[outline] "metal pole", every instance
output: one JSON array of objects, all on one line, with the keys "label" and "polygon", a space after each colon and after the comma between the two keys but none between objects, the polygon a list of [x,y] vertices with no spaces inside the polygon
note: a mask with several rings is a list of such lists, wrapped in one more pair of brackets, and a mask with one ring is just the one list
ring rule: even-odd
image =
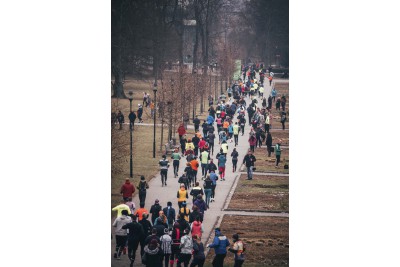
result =
[{"label": "metal pole", "polygon": [[[153,138],[153,158],[155,158],[156,140],[155,142],[156,138],[156,116],[157,118],[156,113],[156,95],[157,91],[155,89],[154,92],[154,106],[155,104],[154,109],[155,109],[154,114],[154,121]],[[157,85],[155,82],[155,86]]]},{"label": "metal pole", "polygon": [[[132,157],[133,151],[133,140],[132,136],[133,132],[133,128],[131,122],[130,123],[130,178],[133,178],[133,155]],[[129,100],[130,102],[130,114],[132,111],[132,100],[134,100],[130,98]]]}]

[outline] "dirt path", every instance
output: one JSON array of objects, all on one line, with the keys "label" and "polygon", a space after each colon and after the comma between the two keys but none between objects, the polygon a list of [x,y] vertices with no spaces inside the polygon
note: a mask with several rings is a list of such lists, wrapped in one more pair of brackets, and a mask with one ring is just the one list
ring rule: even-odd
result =
[{"label": "dirt path", "polygon": [[[249,215],[260,216],[289,216],[285,214],[269,213],[257,213],[234,211],[222,211],[229,202],[231,195],[235,188],[234,183],[236,178],[240,173],[238,172],[232,173],[232,163],[230,155],[234,147],[234,143],[228,143],[229,148],[228,153],[228,158],[226,166],[226,181],[218,181],[216,189],[215,202],[211,202],[209,210],[205,212],[203,225],[204,231],[202,241],[205,243],[209,239],[214,227],[225,214]],[[173,207],[177,210],[177,202],[176,193],[179,188],[178,179],[173,177],[172,165],[168,172],[167,186],[161,187],[161,179],[159,174],[149,182],[149,189],[147,193],[146,204],[145,206],[149,211],[151,206],[157,198],[160,200],[160,205],[164,208],[169,200],[173,203]],[[239,134],[239,142],[236,148],[239,154],[238,164],[240,165],[249,148],[248,139],[250,130],[250,126],[246,124],[244,136]],[[129,265],[129,261],[127,256],[123,255],[120,260],[111,259],[111,266],[120,267]],[[136,259],[134,266],[143,266],[140,261],[140,249],[138,249]],[[186,163],[186,159],[181,159],[179,170],[179,174],[182,174]],[[213,158],[215,162],[215,156],[218,152],[220,148],[217,136]],[[271,91],[270,83],[265,83],[265,95],[269,95]],[[111,246],[111,258],[115,248],[115,238],[112,239]],[[139,200],[137,194],[134,198],[134,202],[139,208]],[[188,200],[188,207],[192,209],[192,201]],[[201,168],[199,168],[198,180],[201,179]],[[251,103],[248,97],[246,99],[247,103]],[[141,124],[144,125],[153,125],[151,124]],[[114,228],[112,232],[114,237]]]}]

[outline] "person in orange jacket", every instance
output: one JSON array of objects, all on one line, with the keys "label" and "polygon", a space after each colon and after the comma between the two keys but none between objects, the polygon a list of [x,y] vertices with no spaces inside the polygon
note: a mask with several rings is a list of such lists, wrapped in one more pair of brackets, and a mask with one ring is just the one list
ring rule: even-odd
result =
[{"label": "person in orange jacket", "polygon": [[192,187],[193,185],[194,187],[197,180],[197,171],[198,173],[199,162],[197,161],[197,157],[194,157],[190,162],[190,163],[192,170],[192,176],[191,174],[192,181],[189,181],[192,183]]}]

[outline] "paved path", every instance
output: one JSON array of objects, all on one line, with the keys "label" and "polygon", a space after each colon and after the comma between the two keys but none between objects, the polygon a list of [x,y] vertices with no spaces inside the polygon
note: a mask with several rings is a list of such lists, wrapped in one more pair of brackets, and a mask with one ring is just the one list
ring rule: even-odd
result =
[{"label": "paved path", "polygon": [[[241,163],[249,147],[248,138],[250,130],[250,126],[246,124],[244,136],[239,135],[239,141],[236,149],[239,153],[238,168],[238,172],[232,173],[232,163],[230,155],[234,147],[234,143],[228,143],[229,148],[228,153],[228,160],[226,166],[226,181],[218,181],[215,196],[215,202],[210,202],[210,208],[205,212],[203,225],[204,227],[202,242],[206,243],[215,226],[219,224],[224,214],[267,216],[288,216],[287,214],[267,213],[260,212],[254,213],[234,211],[222,211],[228,204],[235,188],[233,183],[238,180],[237,178],[241,173],[239,172]],[[149,182],[149,189],[147,195],[145,207],[149,210],[154,203],[156,198],[160,200],[160,204],[164,209],[168,201],[172,201],[174,209],[178,210],[176,194],[179,188],[178,179],[173,177],[172,162],[168,172],[167,186],[161,187],[161,179],[159,174]],[[129,262],[127,256],[123,255],[119,261],[112,258],[112,266],[118,267],[129,266]],[[134,266],[143,266],[140,261],[140,247],[137,252],[136,260]],[[182,174],[186,163],[186,159],[181,159],[179,170],[179,174]],[[218,152],[220,148],[217,136],[213,158],[216,164],[215,156]],[[265,95],[269,95],[271,91],[270,83],[265,83]],[[115,239],[112,240],[111,258],[115,248]],[[139,204],[138,194],[134,198],[134,202],[138,208]],[[192,209],[192,200],[188,200],[188,207]],[[201,168],[199,168],[198,179],[201,179]],[[249,97],[245,99],[249,104]],[[136,124],[139,125],[151,125],[149,124]]]}]

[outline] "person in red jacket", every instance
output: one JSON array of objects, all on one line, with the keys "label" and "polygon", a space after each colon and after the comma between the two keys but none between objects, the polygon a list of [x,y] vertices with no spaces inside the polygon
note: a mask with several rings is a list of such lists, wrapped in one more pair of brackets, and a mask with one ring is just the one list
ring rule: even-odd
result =
[{"label": "person in red jacket", "polygon": [[133,193],[135,192],[135,188],[134,187],[130,182],[129,178],[126,178],[126,180],[124,184],[122,185],[120,193],[121,193],[123,198],[125,199],[130,198],[132,198]]},{"label": "person in red jacket", "polygon": [[181,139],[183,135],[187,134],[186,133],[185,126],[184,128],[183,122],[179,127],[177,131],[179,135],[179,139]]},{"label": "person in red jacket", "polygon": [[254,134],[251,134],[249,140],[250,149],[254,154],[254,148],[256,144],[257,140]]}]

